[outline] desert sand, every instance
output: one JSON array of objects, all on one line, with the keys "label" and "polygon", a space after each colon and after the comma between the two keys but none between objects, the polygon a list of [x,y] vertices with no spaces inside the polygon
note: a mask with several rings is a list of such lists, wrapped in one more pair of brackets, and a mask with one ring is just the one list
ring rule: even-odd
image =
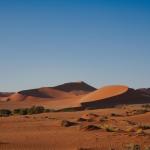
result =
[{"label": "desert sand", "polygon": [[[150,130],[146,130],[147,135],[138,135],[133,132],[124,132],[129,128],[133,126],[128,123],[128,121],[136,122],[134,123],[138,124],[139,123],[150,124],[149,116],[150,118],[150,113],[140,115],[130,116],[125,116],[124,117],[125,112],[132,108],[120,109],[122,108],[114,108],[110,109],[106,109],[92,110],[76,112],[69,112],[48,113],[36,115],[26,116],[20,116],[4,117],[0,118],[0,149],[37,149],[41,150],[45,149],[54,149],[73,150],[73,149],[94,147],[96,146],[100,148],[107,149],[111,146],[113,148],[117,149],[117,150],[121,149],[122,145],[130,143],[135,143],[140,144],[143,146],[149,145],[150,135],[149,136]],[[61,127],[61,120],[69,120],[75,122],[82,116],[90,113],[98,114],[98,118],[101,118],[103,116],[107,116],[108,118],[105,122],[105,124],[117,127],[125,131],[109,132],[105,131],[101,129],[97,130],[90,131],[86,130],[80,130],[80,125],[95,124],[99,126],[104,123],[100,121],[85,122],[77,124],[77,125],[69,127]],[[111,114],[113,112],[124,116],[118,117],[112,117]]]},{"label": "desert sand", "polygon": [[[33,106],[43,106],[46,108],[55,109],[83,107],[85,109],[81,111],[65,112],[53,112],[21,116],[22,115],[15,115],[7,117],[0,117],[0,149],[5,150],[25,150],[23,149],[32,150],[36,149],[39,150],[62,150],[78,150],[82,148],[94,148],[106,150],[113,148],[116,150],[121,150],[124,146],[132,143],[135,144],[140,144],[144,150],[144,146],[150,145],[150,111],[143,111],[143,104],[147,104],[150,103],[150,95],[144,90],[135,90],[123,85],[117,85],[107,86],[97,89],[83,82],[75,82],[71,83],[68,83],[54,87],[45,87],[34,89],[21,91],[1,96],[0,101],[0,109],[8,109],[12,110],[18,108],[25,108]],[[62,125],[62,122],[73,123],[68,126]],[[144,126],[148,126],[149,128],[144,129]]]}]

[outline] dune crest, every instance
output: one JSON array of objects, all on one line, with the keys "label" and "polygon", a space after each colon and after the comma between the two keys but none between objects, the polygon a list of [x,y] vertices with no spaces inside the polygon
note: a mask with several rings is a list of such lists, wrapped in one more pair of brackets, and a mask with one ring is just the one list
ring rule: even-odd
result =
[{"label": "dune crest", "polygon": [[99,100],[104,99],[115,96],[120,95],[128,91],[129,88],[127,86],[119,85],[114,85],[110,86],[106,86],[99,89],[94,92],[90,93],[81,99],[81,102],[85,102]]},{"label": "dune crest", "polygon": [[67,92],[71,92],[76,94],[80,94],[81,93],[82,94],[92,92],[96,90],[97,89],[93,87],[82,81],[77,81],[79,82],[74,82],[66,83],[53,87],[54,88],[58,90],[64,91]]}]

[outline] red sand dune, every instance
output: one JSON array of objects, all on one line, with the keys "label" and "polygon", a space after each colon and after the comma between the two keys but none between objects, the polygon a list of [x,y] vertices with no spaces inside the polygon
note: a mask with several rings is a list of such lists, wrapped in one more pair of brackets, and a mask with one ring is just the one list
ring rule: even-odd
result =
[{"label": "red sand dune", "polygon": [[3,101],[4,102],[9,100],[9,96],[13,95],[15,93],[9,92],[0,92],[0,101]]},{"label": "red sand dune", "polygon": [[44,88],[34,89],[21,91],[19,92],[20,94],[30,96],[44,98],[57,98],[62,97],[60,98],[64,97],[68,97],[69,95],[69,94],[63,91],[57,90],[53,88],[46,87],[42,87]]},{"label": "red sand dune", "polygon": [[150,97],[146,96],[135,90],[127,87],[128,86],[119,85],[116,85],[112,86],[107,86],[99,89],[91,93],[90,93],[82,98],[81,99],[81,105],[84,107],[111,107],[122,104],[137,104],[146,103],[150,103]]},{"label": "red sand dune", "polygon": [[9,100],[12,101],[23,101],[27,96],[17,93],[15,93],[9,97]]},{"label": "red sand dune", "polygon": [[126,86],[117,85],[115,86],[109,86],[103,87],[99,89],[94,92],[91,93],[87,95],[81,99],[81,102],[86,102],[90,101],[90,102],[92,101],[104,99],[115,96],[120,95],[128,91],[128,87]]},{"label": "red sand dune", "polygon": [[137,89],[137,91],[144,95],[150,96],[150,88],[140,88],[142,89]]},{"label": "red sand dune", "polygon": [[77,94],[83,94],[95,91],[97,89],[93,87],[82,81],[79,82],[64,83],[64,84],[53,87],[54,88],[58,90],[64,91],[67,92],[71,92]]},{"label": "red sand dune", "polygon": [[[128,104],[137,104],[150,103],[150,96],[146,94],[140,90],[135,90],[122,85],[115,85],[103,87],[97,90],[94,88],[83,82],[73,82],[71,83],[66,83],[55,87],[49,88],[51,87],[46,87],[28,90],[21,91],[13,94],[6,98],[11,101],[10,102],[12,107],[14,101],[16,101],[16,103],[14,103],[14,107],[17,107],[17,102],[19,106],[20,108],[22,104],[23,105],[27,105],[27,106],[39,104],[45,106],[52,108],[58,108],[77,107],[90,108],[92,107],[97,108],[112,107],[117,105]],[[7,104],[5,103],[1,103],[1,106],[6,104],[7,105],[9,105],[8,101]],[[1,99],[0,99],[2,101],[6,101]],[[18,101],[19,101],[21,102],[19,104]]]},{"label": "red sand dune", "polygon": [[21,91],[10,96],[9,99],[11,100],[20,101],[30,99],[34,100],[35,98],[35,100],[39,98],[42,99],[46,99],[65,98],[72,97],[73,95],[71,93],[69,94],[63,91],[57,90],[52,88],[46,87],[42,87],[44,88],[34,89]]},{"label": "red sand dune", "polygon": [[29,99],[29,98],[33,100],[35,99],[35,100],[39,98],[40,99],[47,99],[45,100],[52,99],[59,99],[72,98],[76,96],[77,95],[82,95],[90,92],[95,90],[95,88],[83,82],[74,82],[70,83],[66,83],[55,87],[44,87],[35,89],[25,90],[15,93],[9,97],[10,100],[15,101],[20,101]]},{"label": "red sand dune", "polygon": [[12,95],[13,94],[15,93],[12,92],[0,92],[0,97],[8,97]]}]

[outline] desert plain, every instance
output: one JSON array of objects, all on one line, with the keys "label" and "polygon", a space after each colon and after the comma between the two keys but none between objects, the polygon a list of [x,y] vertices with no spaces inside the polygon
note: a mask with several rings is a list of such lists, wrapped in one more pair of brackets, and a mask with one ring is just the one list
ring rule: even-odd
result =
[{"label": "desert plain", "polygon": [[[130,149],[137,145],[143,150],[149,150],[150,142],[150,89],[133,89],[123,85],[115,85],[107,86],[97,89],[83,82],[73,82],[71,83],[67,83],[54,87],[45,87],[29,90],[24,90],[19,92],[5,93],[0,92],[0,110],[10,110],[12,114],[8,116],[0,116],[0,150],[77,150],[121,150]],[[14,109],[25,109],[33,106],[41,106],[49,110],[49,111],[36,114],[23,114],[25,115],[14,114]]]}]

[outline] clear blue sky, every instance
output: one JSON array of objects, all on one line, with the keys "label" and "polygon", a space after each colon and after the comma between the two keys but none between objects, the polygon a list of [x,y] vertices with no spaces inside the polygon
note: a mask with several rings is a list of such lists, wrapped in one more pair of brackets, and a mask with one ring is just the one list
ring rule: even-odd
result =
[{"label": "clear blue sky", "polygon": [[0,91],[13,91],[44,86],[52,86],[66,82],[83,80],[94,86],[99,87],[110,84],[126,84],[133,88],[146,87],[150,87],[150,0],[0,0]]}]

